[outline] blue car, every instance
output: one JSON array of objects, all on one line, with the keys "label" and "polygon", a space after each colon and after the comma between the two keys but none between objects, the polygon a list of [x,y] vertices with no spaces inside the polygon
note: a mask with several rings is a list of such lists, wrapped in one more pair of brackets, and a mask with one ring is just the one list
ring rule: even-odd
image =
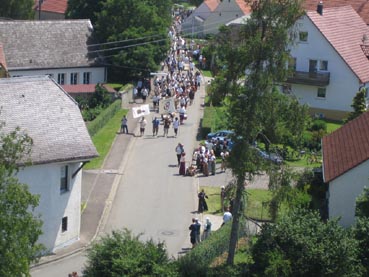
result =
[{"label": "blue car", "polygon": [[276,164],[281,164],[283,162],[283,158],[277,154],[275,153],[268,153],[258,148],[255,149],[257,150],[259,155],[265,160],[270,161]]},{"label": "blue car", "polygon": [[220,130],[222,131],[213,132],[215,133],[210,133],[207,135],[207,139],[210,140],[219,140],[223,141],[225,137],[226,138],[229,139],[231,135],[235,134],[234,133],[233,131],[227,130]]}]

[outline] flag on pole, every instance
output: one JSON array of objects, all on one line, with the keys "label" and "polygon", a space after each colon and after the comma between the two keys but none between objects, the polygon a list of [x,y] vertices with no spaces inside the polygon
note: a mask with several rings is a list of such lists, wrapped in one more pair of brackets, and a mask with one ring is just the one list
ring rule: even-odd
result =
[{"label": "flag on pole", "polygon": [[161,99],[159,102],[159,113],[164,114],[168,113],[172,113],[176,111],[175,110],[174,102],[173,98],[167,98],[165,99]]},{"label": "flag on pole", "polygon": [[144,104],[146,105],[142,105],[138,107],[134,107],[132,108],[133,118],[137,118],[143,116],[149,115],[150,113],[150,111],[149,104]]}]

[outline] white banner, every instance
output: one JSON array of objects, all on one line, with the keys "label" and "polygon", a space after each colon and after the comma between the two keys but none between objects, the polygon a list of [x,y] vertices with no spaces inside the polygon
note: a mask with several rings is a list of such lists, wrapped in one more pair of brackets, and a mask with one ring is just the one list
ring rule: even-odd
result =
[{"label": "white banner", "polygon": [[173,98],[167,98],[165,99],[161,99],[159,102],[159,113],[162,114],[172,113],[175,112],[175,107]]},{"label": "white banner", "polygon": [[137,118],[143,116],[149,115],[150,113],[150,111],[149,104],[144,104],[146,105],[142,105],[138,107],[134,107],[132,108],[133,118]]}]

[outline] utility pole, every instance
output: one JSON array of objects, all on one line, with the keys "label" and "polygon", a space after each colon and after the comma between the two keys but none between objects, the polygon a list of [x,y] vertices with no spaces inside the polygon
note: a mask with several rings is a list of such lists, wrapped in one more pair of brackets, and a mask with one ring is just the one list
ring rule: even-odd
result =
[{"label": "utility pole", "polygon": [[41,20],[41,6],[43,2],[43,0],[39,0],[38,5],[39,16],[39,20]]}]

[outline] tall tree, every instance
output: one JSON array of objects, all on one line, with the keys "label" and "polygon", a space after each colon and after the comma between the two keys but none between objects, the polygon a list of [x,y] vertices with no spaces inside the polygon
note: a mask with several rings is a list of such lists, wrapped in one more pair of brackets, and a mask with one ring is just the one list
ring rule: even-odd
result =
[{"label": "tall tree", "polygon": [[349,114],[347,120],[346,118],[346,122],[350,121],[354,119],[365,112],[367,110],[366,105],[366,88],[364,87],[358,91],[353,100],[351,107],[355,110],[350,113]]},{"label": "tall tree", "polygon": [[0,10],[0,17],[3,17],[13,19],[20,19],[25,20],[30,19],[34,19],[34,12],[33,8],[35,3],[34,4],[34,0],[16,0],[18,1],[10,0],[3,0],[1,1]]},{"label": "tall tree", "polygon": [[97,16],[101,10],[102,6],[102,3],[106,2],[106,0],[68,0],[68,4],[66,12],[66,18],[75,19],[90,19],[93,26],[96,22]]},{"label": "tall tree", "polygon": [[151,71],[156,71],[159,64],[164,58],[169,46],[169,40],[167,34],[168,28],[171,23],[171,0],[165,0],[156,1],[150,0],[107,0],[103,5],[101,12],[98,14],[96,26],[96,34],[99,41],[106,44],[102,48],[101,54],[111,66],[109,71],[110,77],[116,80],[130,81],[140,77],[148,77]]},{"label": "tall tree", "polygon": [[[229,161],[229,165],[235,177],[237,186],[233,209],[233,221],[227,263],[233,265],[236,244],[238,237],[239,225],[242,214],[240,207],[244,206],[243,199],[245,183],[252,179],[256,172],[260,170],[261,162],[251,145],[256,139],[259,133],[265,130],[266,124],[260,118],[261,113],[269,113],[270,108],[264,103],[270,103],[269,99],[273,96],[273,89],[276,83],[285,80],[287,75],[288,45],[292,39],[291,30],[296,20],[303,14],[298,0],[261,0],[259,1],[248,1],[252,8],[252,13],[250,18],[241,29],[237,45],[233,43],[232,47],[226,46],[231,50],[226,59],[224,69],[230,72],[225,74],[229,79],[229,97],[230,101],[228,115],[231,128],[235,130],[234,138],[235,142]],[[244,83],[239,83],[239,76],[246,73]],[[228,61],[229,59],[236,66],[229,66]],[[233,40],[228,36],[227,44]]]},{"label": "tall tree", "polygon": [[39,197],[31,194],[28,189],[27,185],[19,183],[15,176],[19,169],[17,162],[27,157],[32,145],[32,140],[18,129],[6,135],[2,130],[4,125],[0,123],[0,258],[0,276],[29,276],[29,269],[30,263],[38,258],[43,247],[37,243],[38,237],[42,233],[41,228],[42,224],[40,219],[34,216],[32,212],[38,205]]}]

